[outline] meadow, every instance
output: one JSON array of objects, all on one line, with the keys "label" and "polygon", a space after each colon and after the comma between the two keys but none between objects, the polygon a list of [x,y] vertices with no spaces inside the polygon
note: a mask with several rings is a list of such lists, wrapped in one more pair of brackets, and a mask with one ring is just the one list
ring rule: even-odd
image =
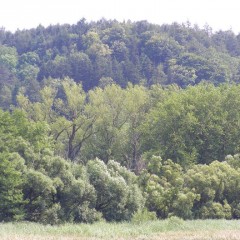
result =
[{"label": "meadow", "polygon": [[240,220],[202,220],[186,221],[176,218],[171,218],[173,219],[154,221],[130,223],[112,223],[100,222],[92,224],[65,224],[53,226],[26,222],[16,223],[0,223],[0,239],[3,240],[91,240],[102,239],[121,240],[126,239],[149,240],[155,240],[159,239],[166,240],[240,240]]}]

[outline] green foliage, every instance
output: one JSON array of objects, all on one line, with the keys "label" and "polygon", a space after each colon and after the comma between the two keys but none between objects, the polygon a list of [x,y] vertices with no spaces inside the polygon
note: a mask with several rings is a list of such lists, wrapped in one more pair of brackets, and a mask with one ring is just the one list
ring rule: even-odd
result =
[{"label": "green foliage", "polygon": [[[238,202],[240,177],[239,172],[239,168],[234,168],[226,162],[215,161],[208,165],[203,165],[199,164],[192,166],[185,172],[178,164],[174,163],[170,160],[164,161],[159,157],[154,156],[147,161],[147,169],[143,171],[139,177],[140,184],[145,192],[147,197],[146,202],[146,206],[152,211],[156,211],[158,217],[164,218],[172,216],[176,216],[184,219],[201,218],[220,218],[231,219],[232,217],[239,218],[239,207]],[[234,160],[233,157],[228,156],[227,160],[232,164]]]},{"label": "green foliage", "polygon": [[168,83],[175,83],[179,85],[179,86],[186,87],[190,85],[194,85],[197,78],[196,71],[194,68],[187,66],[183,66],[176,64],[176,60],[174,59],[170,60],[169,59],[168,76]]},{"label": "green foliage", "polygon": [[0,65],[4,65],[5,66],[11,70],[15,70],[14,69],[17,65],[18,61],[17,57],[17,53],[16,48],[7,46],[5,45],[1,45],[0,48]]},{"label": "green foliage", "polygon": [[164,62],[170,59],[177,57],[180,53],[182,49],[182,47],[173,39],[171,37],[158,35],[153,35],[146,43],[145,50],[150,59],[152,59],[155,64],[160,64],[158,63]]},{"label": "green foliage", "polygon": [[108,165],[105,165],[101,160],[95,159],[97,160],[92,160],[87,163],[87,170],[89,177],[90,182],[96,190],[97,195],[96,208],[98,211],[102,212],[104,218],[110,221],[130,220],[134,212],[143,207],[144,200],[141,193],[134,180],[134,174],[128,171],[117,163],[110,161]]},{"label": "green foliage", "polygon": [[48,208],[51,206],[51,199],[52,195],[56,193],[56,190],[53,184],[53,180],[51,179],[47,176],[40,172],[35,170],[29,169],[26,173],[26,180],[23,188],[24,196],[25,199],[27,203],[25,207],[26,209],[26,219],[32,221],[39,221],[42,217],[42,215],[46,215],[49,210]]},{"label": "green foliage", "polygon": [[16,69],[18,61],[18,55],[15,47],[12,47],[5,45],[0,44],[0,107],[4,109],[9,109],[10,106],[13,102],[14,93],[13,93],[16,88],[16,86],[18,83],[18,81],[16,77],[17,70]]},{"label": "green foliage", "polygon": [[[79,21],[76,25],[55,25],[47,27],[40,26],[34,29],[19,31],[12,33],[3,30],[0,49],[0,91],[3,85],[11,86],[10,91],[13,97],[6,102],[1,104],[2,107],[9,108],[10,104],[15,102],[16,93],[19,87],[25,88],[27,97],[38,102],[39,82],[50,77],[63,79],[67,77],[74,79],[77,83],[81,82],[84,90],[88,90],[101,85],[100,78],[112,78],[114,82],[122,86],[126,87],[129,82],[136,84],[144,81],[147,86],[158,83],[165,85],[175,83],[184,88],[190,85],[194,85],[205,80],[217,85],[228,82],[239,82],[239,63],[240,47],[239,38],[230,30],[213,33],[208,29],[201,29],[188,23],[180,25],[176,23],[160,26],[141,21],[137,22],[98,21],[94,22]],[[6,98],[8,94],[1,92]]]},{"label": "green foliage", "polygon": [[22,186],[23,182],[21,166],[24,164],[21,158],[13,154],[12,155],[6,152],[1,152],[0,155],[0,221],[7,221],[20,220],[24,217],[23,204],[24,204],[23,197]]},{"label": "green foliage", "polygon": [[61,209],[61,206],[58,204],[53,204],[53,206],[52,207],[47,209],[41,216],[41,217],[39,221],[44,224],[48,224],[55,225],[60,223],[59,215],[60,215],[59,213]]},{"label": "green foliage", "polygon": [[150,211],[155,211],[158,217],[163,218],[173,216],[177,216],[183,218],[188,219],[193,217],[193,208],[194,202],[199,199],[199,195],[195,193],[194,189],[189,188],[184,182],[184,174],[182,169],[179,164],[174,163],[170,160],[163,162],[160,157],[153,156],[152,158],[148,160],[147,170],[143,171],[140,177],[140,182],[143,187],[143,190],[147,193],[146,205]]},{"label": "green foliage", "polygon": [[[169,158],[185,167],[194,163],[209,163],[214,160],[224,160],[225,156],[229,154],[238,152],[238,148],[239,144],[236,132],[239,132],[238,125],[239,117],[237,113],[239,98],[237,94],[239,91],[239,86],[230,86],[224,85],[217,88],[212,85],[200,85],[195,87],[190,87],[183,91],[174,92],[157,104],[151,111],[147,117],[148,121],[144,124],[143,131],[146,137],[145,145],[146,150],[158,153],[165,159]],[[231,106],[235,106],[233,109]]]},{"label": "green foliage", "polygon": [[146,208],[142,209],[144,210],[138,211],[135,213],[134,214],[131,220],[132,223],[136,224],[140,224],[145,223],[149,221],[155,221],[157,219],[156,214],[155,212],[149,212]]},{"label": "green foliage", "polygon": [[[99,160],[89,161],[86,166],[79,163],[75,163],[54,155],[54,150],[51,137],[48,136],[49,132],[48,124],[43,121],[28,121],[25,113],[19,110],[15,110],[12,114],[0,110],[0,119],[1,123],[0,132],[1,147],[0,166],[1,175],[0,182],[1,187],[0,191],[1,203],[1,220],[5,221],[22,219],[30,221],[40,222],[46,224],[56,224],[64,222],[94,222],[103,218],[110,221],[130,220],[134,212],[142,208],[144,204],[144,199],[140,190],[137,184],[137,176],[118,163],[110,160],[107,165],[102,161]],[[76,102],[71,97],[68,104],[72,107],[66,112],[67,116],[72,116],[80,109],[75,107],[81,99]],[[32,107],[38,106],[33,104]],[[79,86],[75,86],[77,90]]]},{"label": "green foliage", "polygon": [[231,210],[231,209],[230,205],[225,202],[224,205],[220,204],[221,203],[211,202],[207,204],[200,209],[200,214],[201,218],[206,219],[210,218],[213,219],[222,219],[220,218],[230,219],[232,215]]},{"label": "green foliage", "polygon": [[[175,24],[159,26],[143,22],[120,22],[102,20],[98,22],[87,23],[82,20],[75,25],[60,25],[21,31],[15,33],[1,32],[0,61],[0,108],[11,110],[11,112],[0,111],[0,188],[1,207],[0,218],[5,221],[21,219],[53,224],[65,222],[92,222],[103,219],[112,221],[148,219],[153,217],[152,211],[160,218],[173,217],[172,222],[177,217],[185,219],[202,218],[240,218],[239,198],[240,194],[239,156],[240,108],[239,86],[240,76],[240,52],[239,37],[230,31],[209,34],[209,29],[200,29],[189,24]],[[9,108],[12,103],[18,106]]]},{"label": "green foliage", "polygon": [[173,230],[177,228],[181,228],[181,227],[184,223],[183,219],[180,218],[175,216],[171,216],[167,221],[168,225],[168,228]]}]

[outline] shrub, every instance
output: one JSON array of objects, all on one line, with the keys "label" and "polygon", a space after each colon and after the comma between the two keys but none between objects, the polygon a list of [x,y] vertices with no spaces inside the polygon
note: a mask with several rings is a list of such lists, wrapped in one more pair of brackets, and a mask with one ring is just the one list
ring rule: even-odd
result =
[{"label": "shrub", "polygon": [[178,228],[184,224],[184,220],[181,218],[174,216],[170,216],[172,217],[168,218],[167,222],[168,226],[170,229],[174,229]]},{"label": "shrub", "polygon": [[232,215],[231,213],[231,209],[230,205],[226,202],[222,205],[221,203],[215,202],[210,202],[208,203],[200,209],[200,217],[204,219],[210,218],[211,219],[221,219],[225,218],[226,219],[230,219]]},{"label": "shrub", "polygon": [[139,224],[150,221],[153,221],[157,219],[156,213],[155,212],[151,212],[149,211],[145,208],[142,210],[138,210],[140,211],[135,212],[131,220],[131,222],[135,224]]}]

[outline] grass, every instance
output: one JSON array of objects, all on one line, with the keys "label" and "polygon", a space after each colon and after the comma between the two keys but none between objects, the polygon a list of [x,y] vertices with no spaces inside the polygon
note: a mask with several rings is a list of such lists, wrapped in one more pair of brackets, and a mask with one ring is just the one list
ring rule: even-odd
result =
[{"label": "grass", "polygon": [[153,240],[159,239],[166,240],[240,240],[240,221],[234,220],[229,221],[227,220],[205,220],[183,221],[173,217],[172,219],[160,221],[153,221],[136,224],[130,223],[110,223],[100,222],[93,224],[67,224],[56,226],[44,225],[33,223],[24,222],[20,223],[0,223],[0,239],[3,240],[86,240],[105,239],[118,240],[122,239]]}]

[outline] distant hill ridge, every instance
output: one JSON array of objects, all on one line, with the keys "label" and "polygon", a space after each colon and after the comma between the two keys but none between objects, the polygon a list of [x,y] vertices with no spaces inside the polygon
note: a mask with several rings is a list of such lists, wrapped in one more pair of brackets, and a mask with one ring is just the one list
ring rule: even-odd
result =
[{"label": "distant hill ridge", "polygon": [[5,102],[2,107],[6,107],[13,103],[16,94],[21,87],[32,101],[37,98],[44,79],[69,77],[82,84],[85,91],[99,85],[114,82],[125,88],[129,81],[134,84],[143,84],[147,86],[154,84],[166,85],[171,84],[176,84],[184,88],[189,85],[195,85],[202,81],[207,81],[218,85],[222,83],[240,81],[240,35],[236,35],[231,31],[220,31],[213,33],[208,26],[203,29],[189,23],[182,24],[174,23],[170,25],[155,25],[146,21],[132,22],[119,22],[115,20],[108,20],[102,19],[96,22],[87,22],[82,18],[77,24],[51,25],[46,28],[42,26],[28,30],[18,30],[13,33],[0,29],[0,94]]}]

